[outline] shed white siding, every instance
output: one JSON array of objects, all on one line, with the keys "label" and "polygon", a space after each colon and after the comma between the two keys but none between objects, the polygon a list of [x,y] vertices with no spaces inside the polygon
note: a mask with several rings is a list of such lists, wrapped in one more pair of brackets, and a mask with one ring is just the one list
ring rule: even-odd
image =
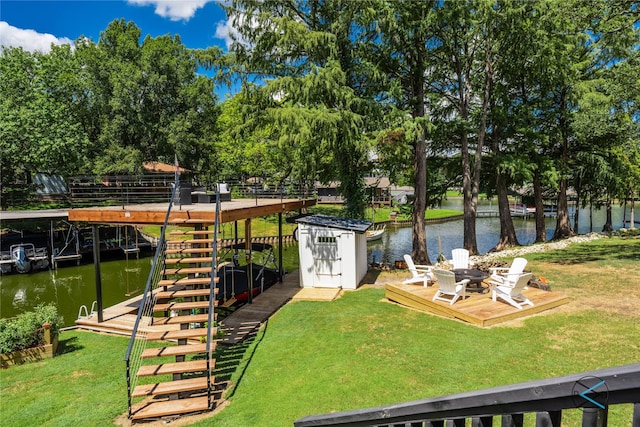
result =
[{"label": "shed white siding", "polygon": [[351,230],[307,223],[299,223],[298,230],[300,266],[300,282],[302,287],[324,287],[350,289],[356,289],[367,271],[367,260],[366,235],[362,232],[358,232]]}]

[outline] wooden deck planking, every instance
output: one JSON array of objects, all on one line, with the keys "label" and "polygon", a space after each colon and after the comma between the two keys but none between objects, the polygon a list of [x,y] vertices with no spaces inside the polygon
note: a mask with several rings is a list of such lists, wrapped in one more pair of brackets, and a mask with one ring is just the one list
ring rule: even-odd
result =
[{"label": "wooden deck planking", "polygon": [[[220,322],[222,328],[225,332],[225,336],[222,340],[223,343],[232,344],[241,342],[264,323],[269,317],[290,300],[301,299],[307,300],[311,299],[328,301],[336,298],[341,293],[339,289],[328,290],[322,289],[315,293],[299,287],[299,274],[297,270],[286,275],[281,283],[276,283],[254,298],[252,304],[246,304],[242,306]],[[80,319],[76,321],[77,326],[84,329],[128,335],[132,333],[141,296],[139,295],[126,301],[103,310],[103,323],[98,323],[96,314],[84,319]],[[163,318],[156,318],[154,325],[149,325],[149,318],[143,318],[143,324],[140,329],[141,335],[154,331],[171,331],[178,330],[180,326],[174,320]],[[297,298],[298,293],[301,297]]]},{"label": "wooden deck planking", "polygon": [[235,344],[241,342],[263,324],[269,317],[290,300],[300,291],[298,271],[297,270],[285,276],[282,283],[277,283],[272,286],[254,298],[252,304],[246,304],[239,308],[224,319],[220,321],[220,325],[226,334],[220,342],[224,344]]},{"label": "wooden deck planking", "polygon": [[443,301],[433,301],[433,297],[437,289],[437,285],[426,287],[415,285],[395,283],[385,285],[385,295],[387,299],[412,308],[445,317],[458,319],[475,325],[485,327],[528,316],[559,306],[568,302],[568,297],[560,293],[546,291],[535,288],[524,289],[523,294],[533,302],[534,306],[524,305],[522,311],[499,299],[495,303],[492,299],[490,292],[483,294],[472,292],[467,292],[467,297],[463,300],[459,300],[453,305]]}]

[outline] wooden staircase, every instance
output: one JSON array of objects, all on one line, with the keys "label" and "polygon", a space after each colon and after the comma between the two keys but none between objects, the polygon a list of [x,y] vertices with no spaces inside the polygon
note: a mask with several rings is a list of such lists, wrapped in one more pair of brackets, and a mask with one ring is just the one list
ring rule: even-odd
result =
[{"label": "wooden staircase", "polygon": [[211,313],[212,327],[208,333],[209,309],[216,306],[217,286],[213,293],[214,301],[210,306],[210,286],[218,281],[215,274],[212,282],[212,261],[218,255],[214,253],[215,230],[194,230],[169,233],[174,237],[180,235],[183,239],[175,241],[181,244],[181,249],[166,249],[172,242],[165,246],[160,275],[154,294],[155,300],[152,310],[152,325],[164,327],[160,330],[147,333],[144,348],[138,355],[139,363],[135,376],[135,387],[130,387],[130,419],[135,420],[151,420],[207,411],[213,409],[214,378],[211,373],[215,366],[215,359],[207,354],[207,341],[211,342],[211,355],[215,349],[216,334],[218,330],[215,312]]}]

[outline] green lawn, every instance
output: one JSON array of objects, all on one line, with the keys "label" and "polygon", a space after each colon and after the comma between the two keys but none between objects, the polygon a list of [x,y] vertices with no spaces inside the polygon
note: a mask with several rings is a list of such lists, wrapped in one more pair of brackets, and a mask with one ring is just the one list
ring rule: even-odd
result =
[{"label": "green lawn", "polygon": [[[539,276],[545,276],[554,290],[567,294],[572,301],[567,305],[517,322],[485,329],[407,309],[385,301],[382,285],[364,286],[332,302],[292,302],[280,309],[248,343],[219,351],[217,380],[230,382],[226,395],[229,405],[211,417],[194,421],[194,426],[291,426],[296,419],[311,414],[362,408],[454,393],[638,362],[640,354],[640,286],[635,278],[640,265],[640,238],[601,239],[553,252],[526,255],[529,269]],[[110,425],[126,410],[126,387],[123,357],[127,339],[82,332],[64,332],[61,337],[64,353],[53,359],[0,371],[0,424],[4,426]],[[631,405],[611,407],[608,425],[629,426],[631,418]],[[580,411],[564,412],[563,426],[580,426]]]}]

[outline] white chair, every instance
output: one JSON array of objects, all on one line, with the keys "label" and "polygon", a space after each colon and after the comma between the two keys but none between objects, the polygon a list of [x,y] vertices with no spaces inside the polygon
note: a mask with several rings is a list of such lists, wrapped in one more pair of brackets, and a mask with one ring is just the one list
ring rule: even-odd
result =
[{"label": "white chair", "polygon": [[469,250],[461,248],[457,248],[452,250],[452,269],[466,269],[472,267],[473,263],[469,261]]},{"label": "white chair", "polygon": [[491,280],[488,281],[492,290],[492,298],[494,302],[497,301],[497,297],[501,298],[513,306],[521,310],[523,304],[527,304],[531,306],[535,305],[521,293],[526,286],[533,275],[532,273],[526,273],[520,275],[516,281],[514,286],[503,285]]},{"label": "white chair", "polygon": [[510,267],[496,267],[490,268],[490,279],[501,285],[510,286],[514,286],[516,282],[523,273],[528,261],[523,258],[518,257],[513,259]]},{"label": "white chair", "polygon": [[217,193],[219,194],[220,200],[221,201],[230,201],[231,199],[231,193],[228,187],[228,183],[218,183],[217,186]]},{"label": "white chair", "polygon": [[422,282],[425,287],[427,287],[429,283],[433,281],[434,277],[432,272],[433,268],[432,266],[422,265],[415,265],[412,258],[409,254],[405,254],[404,259],[406,263],[408,268],[412,275],[410,278],[403,281],[403,284],[407,284],[419,282]]},{"label": "white chair", "polygon": [[[434,269],[433,271],[435,275],[437,283],[439,287],[434,296],[432,301],[440,300],[448,302],[452,305],[460,298],[465,298],[466,294],[466,285],[469,283],[469,279],[464,279],[458,282],[456,282],[454,273],[450,271],[439,269]],[[448,299],[444,296],[450,297]]]}]

